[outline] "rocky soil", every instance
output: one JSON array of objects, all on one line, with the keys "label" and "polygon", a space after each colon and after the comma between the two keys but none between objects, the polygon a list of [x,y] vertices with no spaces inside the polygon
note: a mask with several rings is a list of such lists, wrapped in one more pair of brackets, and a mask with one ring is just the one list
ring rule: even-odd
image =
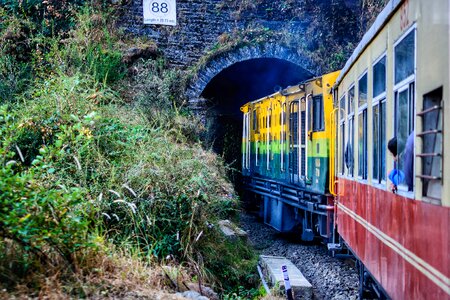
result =
[{"label": "rocky soil", "polygon": [[353,260],[345,260],[331,257],[327,250],[325,245],[317,243],[309,243],[301,242],[300,239],[286,234],[281,234],[272,228],[265,224],[255,216],[244,213],[241,217],[241,228],[248,232],[249,239],[256,250],[263,255],[283,256],[291,260],[300,270],[313,287],[313,299],[331,299],[335,300],[354,299],[358,299],[358,274]]}]

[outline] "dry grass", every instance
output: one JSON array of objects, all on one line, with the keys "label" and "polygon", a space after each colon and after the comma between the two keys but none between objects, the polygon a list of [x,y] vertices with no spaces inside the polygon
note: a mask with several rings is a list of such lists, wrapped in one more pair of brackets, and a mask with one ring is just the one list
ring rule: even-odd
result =
[{"label": "dry grass", "polygon": [[30,274],[29,279],[8,290],[0,285],[0,299],[28,299],[32,298],[47,299],[63,299],[83,297],[93,299],[185,299],[174,294],[177,289],[174,285],[174,277],[180,284],[178,290],[184,291],[192,280],[187,269],[177,266],[162,266],[144,262],[130,254],[124,253],[112,246],[106,252],[92,253],[86,256],[87,260],[80,261],[81,267],[73,273],[63,269],[56,269],[51,271],[52,275]]}]

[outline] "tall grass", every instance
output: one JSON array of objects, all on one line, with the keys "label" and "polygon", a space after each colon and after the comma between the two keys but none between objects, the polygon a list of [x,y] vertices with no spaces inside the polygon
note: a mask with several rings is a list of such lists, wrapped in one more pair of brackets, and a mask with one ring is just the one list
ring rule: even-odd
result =
[{"label": "tall grass", "polygon": [[[135,77],[126,77],[118,43],[120,37],[108,22],[108,13],[84,7],[77,15],[75,28],[61,36],[34,35],[30,40],[39,45],[24,62],[35,72],[26,85],[14,91],[0,111],[0,242],[0,268],[3,282],[10,288],[24,283],[37,288],[48,288],[41,275],[66,280],[75,274],[91,274],[101,263],[95,256],[103,257],[109,251],[132,252],[143,261],[153,264],[169,263],[191,268],[191,277],[230,291],[246,279],[256,260],[244,242],[231,242],[223,238],[214,224],[220,219],[233,217],[239,209],[238,200],[226,176],[226,168],[220,157],[202,147],[197,134],[202,130],[199,122],[184,109],[181,94],[185,80],[181,72],[168,69],[163,60],[141,62],[134,66],[139,71]],[[91,288],[82,288],[72,282],[62,293],[77,297],[93,295]],[[9,70],[0,63],[0,76]],[[16,55],[8,54],[13,64],[18,62]]]}]

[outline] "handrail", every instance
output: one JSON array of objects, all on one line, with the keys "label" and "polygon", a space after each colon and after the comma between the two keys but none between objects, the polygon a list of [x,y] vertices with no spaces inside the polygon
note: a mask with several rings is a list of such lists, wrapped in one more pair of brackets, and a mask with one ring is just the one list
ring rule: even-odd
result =
[{"label": "handrail", "polygon": [[[306,155],[305,164],[305,180],[307,181],[309,180],[308,175],[308,158],[309,140],[310,120],[309,102],[309,98],[311,98],[312,100],[313,94],[311,93],[306,95],[305,99],[306,105],[305,110],[306,108],[305,115],[305,157]],[[301,107],[300,105],[299,110],[300,112]]]},{"label": "handrail", "polygon": [[250,164],[251,146],[250,148],[251,143],[251,139],[250,120],[250,113],[247,113],[247,122],[246,127],[247,131],[246,156],[246,165],[247,169],[250,169]]},{"label": "handrail", "polygon": [[[329,187],[330,193],[334,196],[338,196],[338,192],[336,186],[338,182],[336,171],[336,151],[336,139],[337,141],[338,149],[341,149],[340,144],[341,142],[340,133],[337,129],[337,123],[336,118],[341,119],[339,116],[338,111],[345,111],[341,108],[337,107],[330,113],[330,127],[331,125],[330,134],[330,145],[329,150],[330,148],[329,157]],[[339,195],[343,194],[339,192]],[[332,154],[332,150],[334,153]]]},{"label": "handrail", "polygon": [[[246,116],[244,113],[243,120],[243,133],[242,131],[243,141],[242,150],[244,150],[244,146],[246,142],[246,137],[245,133],[246,133],[245,129],[246,123]],[[243,151],[242,156],[242,164],[244,170],[246,166],[245,163],[245,151]]]},{"label": "handrail", "polygon": [[334,196],[337,196],[335,184],[336,179],[335,168],[335,157],[334,153],[331,152],[335,152],[336,130],[335,126],[336,124],[336,112],[339,111],[339,108],[334,108],[330,114],[330,137],[329,158],[329,189],[330,193]]},{"label": "handrail", "polygon": [[[304,159],[306,163],[307,160],[307,156],[306,149],[305,150],[305,158],[301,156],[302,152],[301,153],[302,145],[302,140],[301,142],[302,130],[303,130],[301,120],[301,99],[297,101],[298,105],[297,110],[298,110],[297,115],[297,166],[298,172],[297,176],[300,181],[302,170],[301,169],[303,159]],[[307,170],[305,167],[305,179],[306,177]]]}]

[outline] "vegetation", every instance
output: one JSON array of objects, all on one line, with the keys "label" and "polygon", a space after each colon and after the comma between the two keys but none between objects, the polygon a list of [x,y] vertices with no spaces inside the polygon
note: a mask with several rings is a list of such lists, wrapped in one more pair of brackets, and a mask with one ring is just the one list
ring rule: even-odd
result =
[{"label": "vegetation", "polygon": [[[204,129],[199,121],[188,112],[182,95],[189,77],[178,70],[170,69],[162,57],[155,54],[151,59],[132,62],[123,57],[128,44],[153,45],[152,41],[128,40],[117,31],[109,1],[95,0],[0,0],[0,298],[19,296],[60,298],[75,297],[122,297],[153,294],[153,289],[182,290],[186,283],[194,282],[198,285],[210,285],[226,299],[248,299],[263,294],[258,290],[254,273],[255,256],[243,240],[229,241],[222,236],[215,224],[219,219],[235,217],[238,207],[238,199],[226,177],[227,169],[220,157],[202,148],[199,138]],[[340,34],[336,25],[318,44],[313,29],[327,23],[323,20],[315,20],[307,37],[295,39],[294,29],[279,33],[260,26],[249,25],[249,29],[220,36],[217,43],[199,64],[198,68],[212,59],[238,47],[272,41],[283,43],[292,48],[307,47],[332,68],[340,66],[352,47],[346,45],[329,58],[327,41]],[[248,1],[228,1],[240,6],[235,19],[256,8],[255,4]],[[382,0],[363,1],[367,9],[375,11],[382,5]],[[290,13],[292,1],[276,3]],[[368,17],[358,20],[364,23],[373,20]],[[274,9],[266,7],[267,15]]]},{"label": "vegetation", "polygon": [[[219,157],[201,147],[198,136],[202,129],[197,120],[186,111],[181,93],[185,79],[179,71],[169,70],[161,58],[138,62],[131,68],[124,62],[122,54],[128,41],[115,31],[114,24],[104,21],[115,19],[107,5],[96,1],[83,6],[83,1],[2,1],[0,8],[0,198],[0,280],[2,284],[1,298],[23,293],[30,296],[43,296],[51,293],[56,297],[124,297],[132,289],[148,292],[148,284],[156,288],[182,289],[182,285],[167,276],[167,270],[159,265],[173,265],[184,281],[210,285],[233,299],[256,296],[254,273],[255,257],[244,241],[232,242],[222,237],[215,225],[218,219],[235,217],[238,207],[238,200],[225,176],[227,170]],[[51,11],[53,18],[46,18]]]}]

